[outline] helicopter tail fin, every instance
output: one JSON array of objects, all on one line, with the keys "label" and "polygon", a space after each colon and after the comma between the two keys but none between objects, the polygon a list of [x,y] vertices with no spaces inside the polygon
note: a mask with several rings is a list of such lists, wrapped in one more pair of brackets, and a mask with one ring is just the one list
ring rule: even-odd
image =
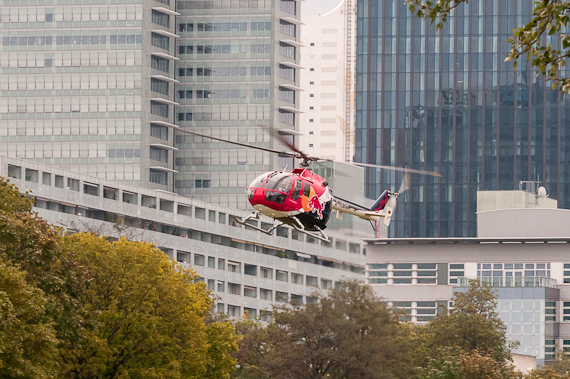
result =
[{"label": "helicopter tail fin", "polygon": [[388,188],[388,189],[384,191],[370,208],[369,210],[374,212],[378,212],[382,210],[386,206],[391,195],[390,194],[390,188]]}]

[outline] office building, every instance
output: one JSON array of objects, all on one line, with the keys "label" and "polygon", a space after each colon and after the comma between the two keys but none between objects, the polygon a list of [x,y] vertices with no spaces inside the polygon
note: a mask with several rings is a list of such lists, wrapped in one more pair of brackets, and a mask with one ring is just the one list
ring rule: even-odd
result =
[{"label": "office building", "polygon": [[0,34],[2,41],[0,60],[0,154],[58,166],[81,173],[144,187],[171,191],[220,204],[247,208],[242,189],[262,172],[294,165],[292,159],[253,150],[193,138],[175,131],[177,127],[188,128],[207,134],[266,147],[284,149],[261,124],[277,127],[283,136],[296,143],[298,120],[299,2],[286,0],[209,1],[141,0],[84,1],[80,3],[58,0],[51,5],[38,5],[33,1],[2,0],[0,12]]},{"label": "office building", "polygon": [[536,356],[538,364],[554,359],[555,346],[570,347],[570,262],[567,251],[570,240],[570,211],[556,208],[556,200],[544,198],[525,191],[481,191],[477,193],[479,211],[477,215],[478,238],[400,238],[367,240],[367,280],[378,294],[392,305],[406,310],[405,320],[420,323],[427,322],[448,307],[452,307],[453,293],[465,291],[473,278],[488,283],[494,287],[498,302],[497,312],[507,328],[508,339],[520,342],[520,347],[512,353]]},{"label": "office building", "polygon": [[[0,176],[7,177],[22,193],[29,190],[34,201],[33,211],[48,222],[66,229],[70,232],[90,231],[116,238],[124,236],[132,240],[151,242],[184,267],[192,267],[218,298],[216,308],[220,312],[226,312],[234,318],[247,313],[251,316],[266,315],[272,304],[283,302],[287,299],[304,303],[312,300],[313,292],[319,288],[325,290],[338,285],[343,278],[364,279],[365,252],[360,238],[340,235],[330,231],[331,243],[326,244],[286,227],[279,227],[272,237],[246,228],[234,222],[234,217],[246,217],[249,212],[203,202],[160,190],[148,189],[77,173],[33,162],[0,156]],[[251,220],[258,226],[267,227],[271,220],[263,216],[260,220]]]},{"label": "office building", "polygon": [[[391,235],[399,237],[455,237],[476,235],[476,192],[480,190],[515,190],[520,181],[541,181],[562,208],[570,208],[568,163],[565,152],[569,143],[568,98],[550,88],[541,75],[537,77],[525,59],[521,59],[515,72],[512,62],[504,62],[509,46],[505,41],[512,36],[512,29],[530,20],[533,4],[531,0],[471,2],[456,8],[439,32],[434,25],[412,16],[404,2],[388,0],[378,1],[357,1],[356,145],[355,161],[402,166],[440,172],[443,178],[412,176],[411,191],[400,200]],[[373,198],[388,186],[395,187],[400,179],[397,174],[368,169],[366,174],[367,196]],[[561,75],[568,76],[568,69],[562,68]]]},{"label": "office building", "polygon": [[329,2],[304,5],[301,30],[301,43],[302,43],[300,64],[303,68],[300,85],[303,90],[300,94],[301,101],[300,108],[304,112],[300,114],[300,148],[311,155],[334,160],[351,162],[354,152],[354,68],[356,33],[355,0],[339,0]]},{"label": "office building", "polygon": [[173,155],[174,99],[175,21],[174,1],[140,0],[136,1],[116,0],[103,3],[97,0],[78,2],[58,0],[40,5],[35,1],[17,1],[3,0],[0,4],[0,34],[2,41],[0,60],[0,154],[58,166],[81,173],[146,187],[168,190],[173,188]]},{"label": "office building", "polygon": [[[181,13],[177,18],[178,50],[177,73],[177,108],[176,123],[179,127],[221,138],[282,150],[287,149],[273,138],[266,127],[270,125],[281,130],[280,134],[294,143],[298,134],[299,92],[299,30],[300,2],[288,0],[259,0],[237,1],[216,0],[212,1],[177,1],[177,11]],[[204,139],[177,132],[175,161],[176,179],[175,192],[213,203],[246,209],[248,205],[243,189],[263,172],[293,166],[293,160],[270,153]]]}]

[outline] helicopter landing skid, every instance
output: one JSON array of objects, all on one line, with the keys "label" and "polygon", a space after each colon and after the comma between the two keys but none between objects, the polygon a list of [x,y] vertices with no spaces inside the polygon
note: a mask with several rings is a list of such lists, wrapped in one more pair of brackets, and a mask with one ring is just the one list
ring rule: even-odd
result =
[{"label": "helicopter landing skid", "polygon": [[296,223],[291,225],[296,231],[300,232],[324,242],[330,243],[330,241],[327,236],[319,227],[315,225],[314,227],[318,229],[318,233],[313,233],[315,232],[308,231],[305,229],[303,224],[296,218],[293,219],[297,222]]},{"label": "helicopter landing skid", "polygon": [[279,224],[275,225],[268,229],[267,230],[247,223],[248,220],[255,219],[259,219],[259,213],[257,212],[253,212],[253,213],[243,219],[243,220],[237,217],[234,217],[234,220],[239,224],[244,226],[244,227],[253,229],[266,234],[268,235],[272,235],[273,231],[284,224],[284,223],[280,222]]},{"label": "helicopter landing skid", "polygon": [[[282,221],[268,229],[264,229],[247,223],[248,220],[255,219],[259,219],[259,212],[254,212],[243,219],[237,218],[239,217],[234,217],[235,222],[247,228],[250,228],[266,234],[268,235],[272,235],[273,231],[284,224]],[[316,226],[318,233],[312,232],[305,229],[303,225],[296,217],[291,218],[296,222],[291,225],[295,230],[299,232],[328,243],[330,242],[327,235],[319,228]]]}]

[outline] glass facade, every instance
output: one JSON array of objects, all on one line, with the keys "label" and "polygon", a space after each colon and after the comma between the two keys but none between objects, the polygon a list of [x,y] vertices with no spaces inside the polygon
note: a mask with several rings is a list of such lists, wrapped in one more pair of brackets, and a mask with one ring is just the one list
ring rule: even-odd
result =
[{"label": "glass facade", "polygon": [[[295,46],[295,28],[299,26],[293,23],[285,28],[281,27],[282,18],[290,20],[297,18],[297,3],[293,1],[258,0],[238,1],[217,0],[207,2],[177,1],[178,12],[176,32],[179,36],[177,50],[176,79],[180,81],[176,89],[176,123],[179,127],[222,138],[269,148],[279,148],[264,125],[270,125],[284,129],[295,129],[296,114],[290,108],[297,109],[295,95],[281,96],[280,85],[297,86],[294,73],[298,58]],[[176,149],[174,167],[177,171],[175,189],[177,193],[210,202],[246,209],[248,205],[244,192],[247,185],[263,172],[284,167],[287,162],[273,154],[208,140],[178,132],[175,137]],[[285,79],[280,76],[280,63],[292,72]],[[282,51],[280,43],[291,47]]]},{"label": "glass facade", "polygon": [[[390,235],[401,237],[445,237],[476,236],[476,190],[517,190],[519,181],[540,180],[553,198],[557,198],[561,208],[570,208],[570,181],[567,155],[570,151],[570,115],[566,116],[570,100],[545,84],[543,77],[537,77],[526,60],[521,60],[516,72],[511,62],[504,62],[509,46],[505,41],[512,36],[512,30],[528,21],[532,12],[532,0],[491,0],[458,7],[439,32],[434,26],[412,16],[403,2],[394,0],[358,0],[356,92],[356,142],[355,161],[376,164],[401,166],[440,172],[443,178],[412,176],[411,189],[400,198]],[[402,176],[392,172],[366,169],[366,196],[376,198],[387,187],[398,188]],[[563,67],[561,75],[568,75]]]},{"label": "glass facade", "polygon": [[142,83],[141,77],[143,30],[143,4],[125,0],[104,4],[97,0],[77,2],[55,0],[47,5],[25,0],[13,1],[0,1],[0,120],[0,154],[61,166],[78,172],[135,184],[140,182]]}]

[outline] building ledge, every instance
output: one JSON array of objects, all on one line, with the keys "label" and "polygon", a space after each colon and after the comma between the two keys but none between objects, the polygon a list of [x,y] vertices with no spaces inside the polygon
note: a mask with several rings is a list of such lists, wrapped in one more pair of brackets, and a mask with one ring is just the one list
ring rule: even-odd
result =
[{"label": "building ledge", "polygon": [[165,59],[172,60],[179,60],[181,59],[174,56],[165,53],[159,52],[151,52],[151,55],[157,56]]},{"label": "building ledge", "polygon": [[152,98],[149,100],[162,103],[172,105],[178,106],[180,104],[178,103],[167,99],[159,98]]},{"label": "building ledge", "polygon": [[170,32],[164,30],[158,29],[153,29],[152,32],[155,33],[172,38],[179,38],[180,36]]},{"label": "building ledge", "polygon": [[282,110],[287,111],[293,113],[305,113],[300,110],[292,107],[281,107],[280,105],[279,109]]},{"label": "building ledge", "polygon": [[180,128],[177,125],[163,121],[150,121],[151,124],[156,124],[162,126],[176,128]]},{"label": "building ledge", "polygon": [[179,171],[168,168],[159,166],[151,166],[148,168],[160,171],[163,171],[171,173],[179,173],[177,172]]},{"label": "building ledge", "polygon": [[151,75],[151,79],[152,78],[156,79],[173,83],[180,83],[178,80],[161,75]]},{"label": "building ledge", "polygon": [[282,61],[284,62],[279,62],[279,64],[288,66],[295,69],[303,69],[305,68],[297,64],[290,62]]},{"label": "building ledge", "polygon": [[178,16],[180,16],[180,13],[177,12],[166,8],[164,7],[153,7],[152,9],[157,11],[165,13],[169,15]]},{"label": "building ledge", "polygon": [[151,146],[168,150],[173,150],[178,151],[179,149],[175,147],[163,144],[155,143],[150,143],[152,144],[148,144]]}]

